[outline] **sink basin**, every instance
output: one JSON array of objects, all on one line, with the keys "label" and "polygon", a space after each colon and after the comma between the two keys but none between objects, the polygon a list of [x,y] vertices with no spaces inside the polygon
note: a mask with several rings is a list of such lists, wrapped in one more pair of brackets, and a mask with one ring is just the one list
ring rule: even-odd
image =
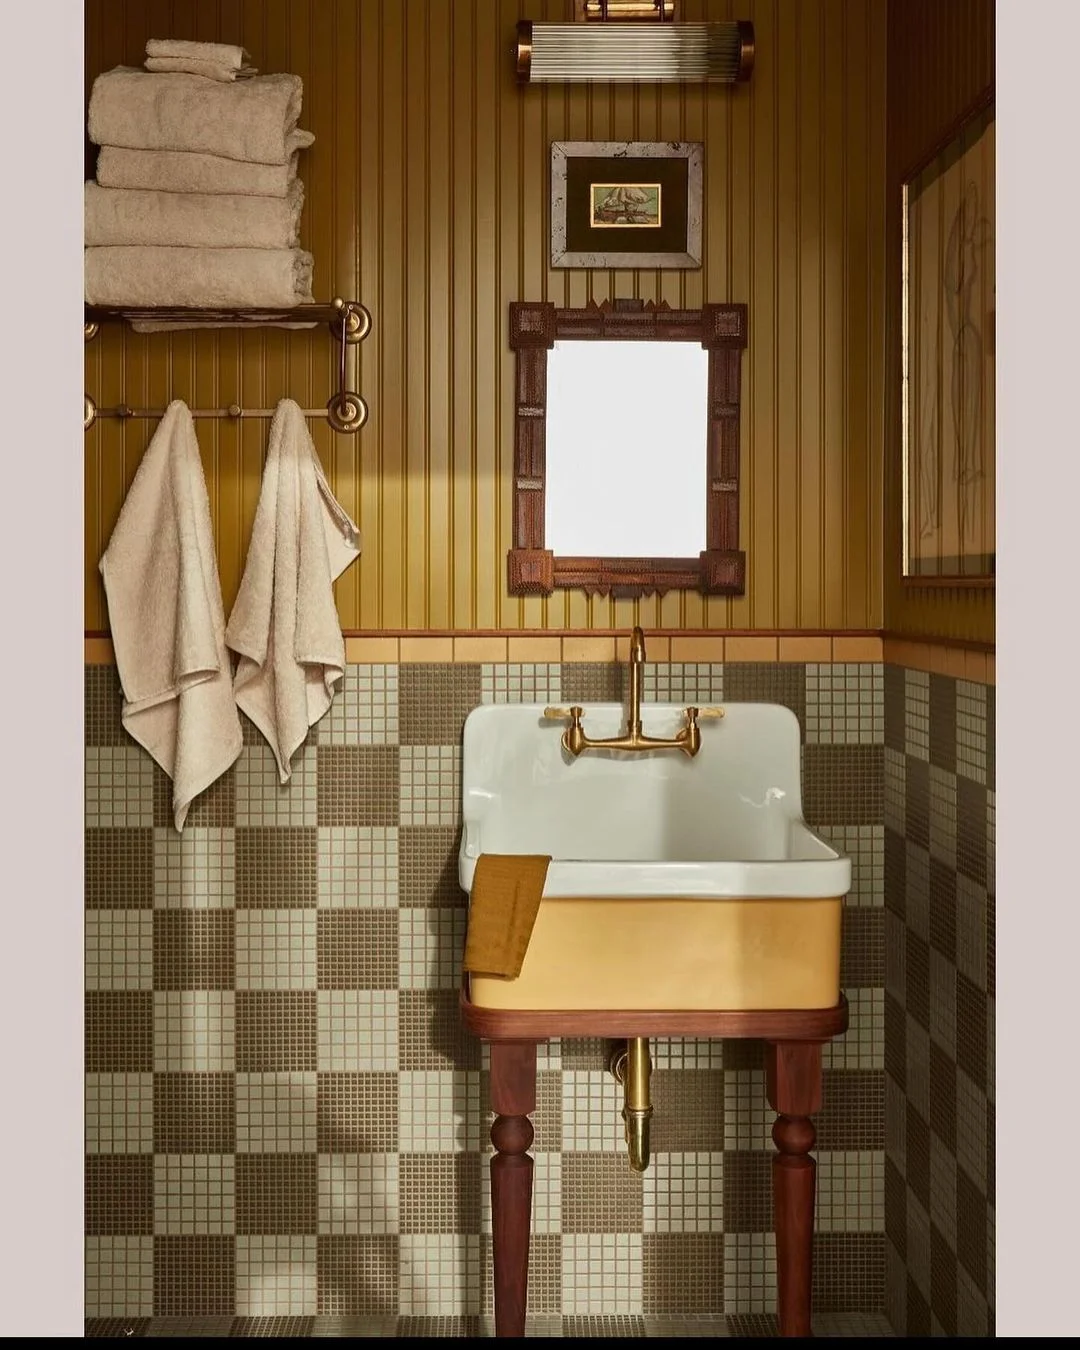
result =
[{"label": "sink basin", "polygon": [[[700,753],[589,751],[574,759],[561,747],[562,724],[544,718],[543,704],[486,705],[466,718],[463,757],[463,825],[458,881],[469,892],[479,854],[546,854],[552,859],[532,937],[518,978],[470,975],[470,999],[476,1006],[509,1009],[801,1009],[833,1007],[838,1001],[841,904],[851,880],[851,862],[813,833],[802,819],[799,726],[794,713],[778,704],[730,703],[722,719],[703,723]],[[644,732],[656,737],[671,737],[684,725],[684,705],[656,703],[643,707]],[[620,703],[583,704],[585,726],[592,737],[617,736],[624,723]]]}]

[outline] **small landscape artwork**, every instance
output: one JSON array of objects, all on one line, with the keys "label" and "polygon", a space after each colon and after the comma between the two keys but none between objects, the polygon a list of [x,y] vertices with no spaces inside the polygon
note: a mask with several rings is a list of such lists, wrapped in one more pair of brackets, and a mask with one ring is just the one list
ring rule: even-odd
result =
[{"label": "small landscape artwork", "polygon": [[658,229],[661,225],[661,185],[656,183],[591,183],[589,192],[590,224],[591,228],[646,228]]}]

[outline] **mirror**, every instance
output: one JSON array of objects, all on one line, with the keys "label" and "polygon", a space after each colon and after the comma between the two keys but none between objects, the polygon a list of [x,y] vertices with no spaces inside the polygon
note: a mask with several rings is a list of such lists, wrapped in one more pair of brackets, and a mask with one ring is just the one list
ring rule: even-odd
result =
[{"label": "mirror", "polygon": [[549,303],[512,303],[510,341],[516,353],[514,544],[507,559],[510,594],[546,594],[567,586],[623,598],[690,588],[713,594],[742,594],[745,581],[745,555],[738,549],[739,405],[741,353],[746,344],[746,307],[707,305],[698,310],[671,310],[663,302],[620,301],[562,310]]},{"label": "mirror", "polygon": [[[556,341],[548,357],[546,448],[545,541],[555,554],[623,557],[696,555],[705,548],[705,485],[708,352],[690,343],[596,341],[584,348],[573,341]],[[663,390],[663,397],[650,398],[640,391]],[[618,391],[618,398],[598,397],[598,391]]]}]

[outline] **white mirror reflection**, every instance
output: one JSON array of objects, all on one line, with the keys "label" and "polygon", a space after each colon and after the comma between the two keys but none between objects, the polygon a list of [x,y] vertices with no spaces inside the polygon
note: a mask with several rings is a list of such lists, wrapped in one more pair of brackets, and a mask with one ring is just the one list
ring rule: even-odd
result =
[{"label": "white mirror reflection", "polygon": [[548,355],[547,380],[545,544],[556,556],[659,557],[694,557],[706,547],[706,461],[708,352],[697,343],[676,341],[557,341]]}]

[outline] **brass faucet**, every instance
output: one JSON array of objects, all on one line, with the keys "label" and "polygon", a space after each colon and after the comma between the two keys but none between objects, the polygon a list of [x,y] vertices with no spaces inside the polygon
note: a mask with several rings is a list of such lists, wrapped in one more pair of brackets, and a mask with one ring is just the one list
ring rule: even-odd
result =
[{"label": "brass faucet", "polygon": [[642,730],[641,711],[641,694],[642,674],[646,658],[644,634],[640,626],[634,626],[631,636],[629,670],[630,679],[629,706],[626,733],[620,736],[594,739],[587,735],[582,727],[583,708],[577,704],[568,708],[547,707],[543,716],[553,719],[570,719],[570,725],[563,734],[562,743],[567,752],[575,757],[590,749],[618,750],[636,752],[669,749],[679,750],[691,758],[698,753],[701,743],[699,719],[724,717],[724,710],[720,708],[699,708],[691,705],[685,709],[686,725],[672,738],[656,738],[645,735]]}]

